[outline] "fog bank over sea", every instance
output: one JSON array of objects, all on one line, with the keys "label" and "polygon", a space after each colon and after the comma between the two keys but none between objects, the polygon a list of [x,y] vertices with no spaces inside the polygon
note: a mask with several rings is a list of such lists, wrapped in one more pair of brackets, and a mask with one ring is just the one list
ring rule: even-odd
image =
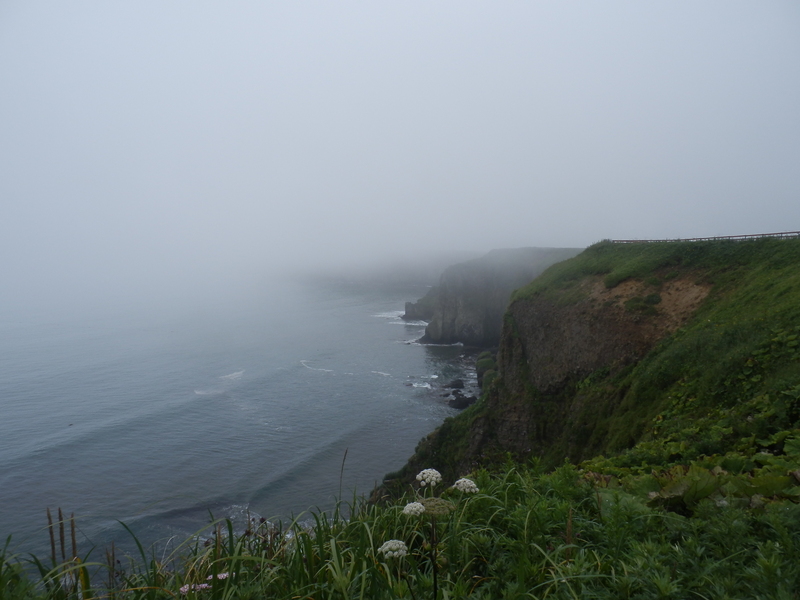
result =
[{"label": "fog bank over sea", "polygon": [[185,537],[208,522],[208,515],[238,518],[246,514],[282,519],[315,506],[328,509],[339,492],[339,473],[347,449],[342,488],[344,497],[369,492],[376,480],[405,463],[419,440],[453,412],[435,390],[443,381],[466,375],[463,347],[427,347],[412,343],[423,333],[424,323],[405,323],[399,318],[405,301],[424,294],[424,285],[330,281],[282,283],[260,298],[179,312],[115,311],[93,314],[7,316],[0,323],[0,360],[4,366],[0,389],[4,404],[0,430],[0,535],[13,534],[14,547],[43,550],[47,542],[45,509],[59,507],[76,514],[85,543],[100,544],[125,537],[117,520],[124,521],[147,543],[174,535]]}]

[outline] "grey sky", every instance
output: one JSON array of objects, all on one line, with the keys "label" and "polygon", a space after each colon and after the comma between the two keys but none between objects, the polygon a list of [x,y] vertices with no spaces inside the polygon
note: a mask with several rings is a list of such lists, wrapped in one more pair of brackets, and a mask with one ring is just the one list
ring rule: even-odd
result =
[{"label": "grey sky", "polygon": [[583,246],[605,238],[691,237],[800,229],[800,2],[781,2],[242,2],[38,2],[0,1],[0,302],[92,292],[158,294],[268,272],[277,264],[322,264],[399,256],[449,248],[479,250],[515,246]]}]

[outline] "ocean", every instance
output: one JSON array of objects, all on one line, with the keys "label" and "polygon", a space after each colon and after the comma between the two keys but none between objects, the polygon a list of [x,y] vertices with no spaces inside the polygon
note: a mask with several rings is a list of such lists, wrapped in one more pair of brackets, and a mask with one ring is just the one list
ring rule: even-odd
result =
[{"label": "ocean", "polygon": [[120,522],[128,525],[145,545],[186,539],[214,518],[230,518],[241,525],[248,516],[285,521],[310,509],[329,510],[340,492],[345,500],[368,494],[387,472],[400,468],[422,438],[455,412],[442,398],[442,385],[457,377],[475,383],[469,352],[460,346],[424,346],[415,342],[425,330],[422,322],[406,323],[400,319],[404,302],[424,295],[422,287],[334,283],[287,283],[257,302],[227,303],[184,314],[113,313],[55,318],[3,318],[0,328],[0,537],[12,536],[12,549],[44,553],[48,547],[46,508],[75,514],[82,548],[130,541]]}]

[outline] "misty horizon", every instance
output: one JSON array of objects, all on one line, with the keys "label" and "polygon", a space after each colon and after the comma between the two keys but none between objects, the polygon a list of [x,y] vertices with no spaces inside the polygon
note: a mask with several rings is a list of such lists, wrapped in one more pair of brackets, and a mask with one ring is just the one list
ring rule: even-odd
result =
[{"label": "misty horizon", "polygon": [[75,1],[64,5],[10,1],[0,7],[0,249],[3,282],[0,308],[54,310],[63,304],[91,307],[105,304],[189,302],[233,288],[268,285],[288,272],[341,272],[483,254],[497,247],[584,247],[605,238],[663,239],[798,230],[800,219],[800,6],[791,2],[642,5],[634,2],[487,5],[474,2],[409,3],[390,5],[305,3],[289,5],[242,2],[224,5],[142,2],[126,6]]}]

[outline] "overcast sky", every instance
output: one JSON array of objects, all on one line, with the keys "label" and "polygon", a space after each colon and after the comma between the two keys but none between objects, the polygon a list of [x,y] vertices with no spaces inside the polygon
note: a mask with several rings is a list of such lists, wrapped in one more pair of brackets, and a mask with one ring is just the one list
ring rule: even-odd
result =
[{"label": "overcast sky", "polygon": [[584,246],[604,238],[666,238],[800,230],[800,3],[795,1],[621,2],[381,2],[143,1],[129,2],[0,0],[0,303],[104,292],[151,295],[270,272],[276,264],[305,266],[404,256],[449,249],[482,251],[513,246]]}]

